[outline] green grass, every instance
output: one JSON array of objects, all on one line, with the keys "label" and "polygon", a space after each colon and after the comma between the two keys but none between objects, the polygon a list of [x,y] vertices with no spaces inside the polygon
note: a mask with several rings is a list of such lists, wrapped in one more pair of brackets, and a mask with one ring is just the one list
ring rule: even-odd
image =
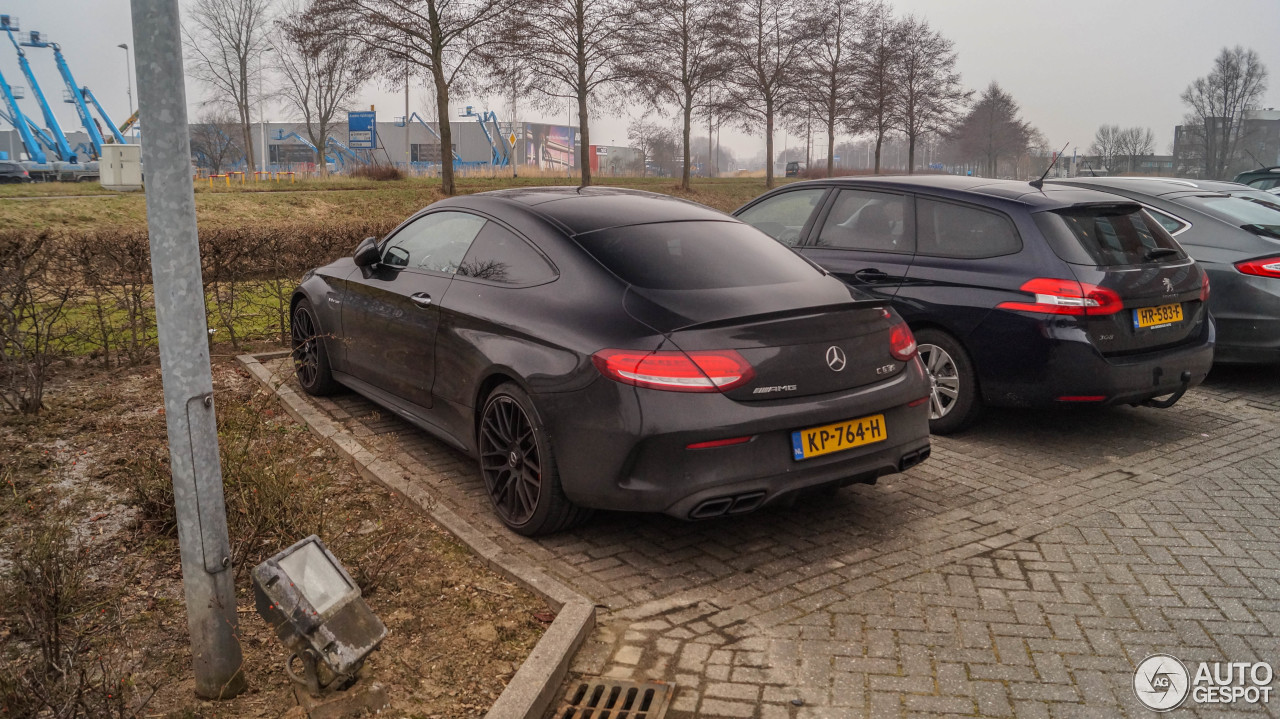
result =
[{"label": "green grass", "polygon": [[[106,349],[114,356],[130,347],[151,348],[156,345],[155,314],[150,287],[141,290],[141,299],[144,305],[138,318],[131,324],[126,307],[106,296],[101,303],[90,296],[83,296],[65,306],[57,326],[72,330],[61,334],[61,350],[72,356],[99,356]],[[287,303],[297,280],[287,278],[276,282],[266,281],[237,284],[234,299],[229,296],[230,288],[224,285],[210,288],[205,295],[209,327],[215,331],[214,340],[220,343],[231,341],[234,336],[236,342],[278,341],[282,338],[281,325],[287,323]]]},{"label": "green grass", "polygon": [[[198,184],[195,192],[198,222],[204,227],[298,221],[348,221],[354,219],[393,223],[442,197],[438,179],[420,178],[383,182],[342,178],[328,180],[306,180],[294,184],[265,182],[211,188]],[[41,183],[0,187],[0,226],[21,230],[63,229],[83,232],[104,225],[142,229],[146,224],[145,199],[143,193],[111,193],[92,183]],[[678,180],[670,178],[595,178],[598,185],[628,187],[675,195],[729,212],[766,190],[762,178],[695,179],[690,192],[680,192]],[[459,193],[466,194],[504,188],[576,184],[576,179],[555,177],[490,178],[463,177],[457,183]],[[41,198],[17,200],[19,196]],[[68,197],[83,194],[91,197]]]}]

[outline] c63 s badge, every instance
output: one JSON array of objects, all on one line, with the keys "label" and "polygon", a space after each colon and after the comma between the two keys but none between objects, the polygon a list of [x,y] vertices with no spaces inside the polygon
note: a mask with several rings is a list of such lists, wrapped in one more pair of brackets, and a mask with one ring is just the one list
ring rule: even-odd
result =
[{"label": "c63 s badge", "polygon": [[897,368],[897,364],[890,364],[876,368],[876,375],[885,375],[893,373]]}]

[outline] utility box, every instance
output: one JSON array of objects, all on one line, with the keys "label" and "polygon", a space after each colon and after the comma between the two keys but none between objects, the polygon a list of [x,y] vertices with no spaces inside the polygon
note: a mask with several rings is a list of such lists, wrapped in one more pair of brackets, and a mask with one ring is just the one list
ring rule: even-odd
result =
[{"label": "utility box", "polygon": [[105,189],[124,191],[135,191],[141,189],[143,184],[141,161],[141,147],[137,144],[103,144],[99,170],[101,186]]}]

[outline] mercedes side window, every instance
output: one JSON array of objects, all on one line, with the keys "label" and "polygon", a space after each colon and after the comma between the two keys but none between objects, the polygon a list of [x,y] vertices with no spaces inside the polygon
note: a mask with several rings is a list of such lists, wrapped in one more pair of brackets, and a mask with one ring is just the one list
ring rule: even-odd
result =
[{"label": "mercedes side window", "polygon": [[974,259],[997,257],[1017,253],[1022,249],[1022,243],[1011,220],[1002,214],[972,207],[917,197],[917,254],[929,256]]},{"label": "mercedes side window", "polygon": [[416,220],[393,235],[384,247],[382,263],[391,267],[449,273],[455,273],[473,241],[487,221],[481,217],[464,212],[444,211],[426,215]]},{"label": "mercedes side window", "polygon": [[501,225],[490,221],[480,231],[456,271],[457,276],[498,283],[524,286],[544,283],[556,279],[556,271],[547,260],[525,241]]},{"label": "mercedes side window", "polygon": [[785,245],[795,247],[801,238],[801,233],[826,192],[826,188],[811,188],[784,192],[761,201],[741,213],[738,218]]},{"label": "mercedes side window", "polygon": [[914,237],[906,195],[871,191],[845,189],[840,191],[827,215],[815,244],[818,247],[900,253],[914,252]]}]

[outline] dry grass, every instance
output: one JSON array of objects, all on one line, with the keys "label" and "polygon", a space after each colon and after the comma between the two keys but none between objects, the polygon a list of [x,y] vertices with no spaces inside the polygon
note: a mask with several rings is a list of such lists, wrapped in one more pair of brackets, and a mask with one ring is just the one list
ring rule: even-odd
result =
[{"label": "dry grass", "polygon": [[[324,222],[348,222],[355,218],[373,222],[395,222],[441,198],[439,180],[430,178],[378,181],[342,177],[331,180],[307,180],[290,183],[263,182],[229,187],[196,187],[197,218],[202,227],[235,226],[247,223],[290,222],[303,219]],[[62,229],[87,230],[107,225],[131,229],[146,227],[145,202],[143,194],[107,194],[95,185],[85,185],[85,190],[99,190],[88,197],[67,197],[67,188],[56,183],[0,187],[0,226],[20,230]],[[597,178],[597,185],[629,187],[679,196],[729,212],[766,190],[762,178],[695,179],[691,192],[680,192],[678,178]],[[512,187],[578,184],[573,177],[462,177],[457,182],[459,192],[465,194]],[[40,199],[12,200],[20,192]]]},{"label": "dry grass", "polygon": [[178,550],[175,540],[158,367],[151,365],[119,372],[70,367],[50,390],[48,412],[38,417],[0,414],[0,716],[131,717],[231,717],[276,719],[293,703],[290,683],[280,669],[286,652],[255,612],[244,569],[306,535],[316,531],[345,563],[391,634],[367,664],[370,678],[387,685],[393,702],[383,717],[433,716],[456,719],[483,715],[539,637],[549,616],[544,603],[502,578],[395,495],[361,478],[306,428],[292,421],[245,372],[227,361],[213,365],[227,509],[236,572],[242,648],[250,691],[229,702],[213,704],[194,699]]}]

